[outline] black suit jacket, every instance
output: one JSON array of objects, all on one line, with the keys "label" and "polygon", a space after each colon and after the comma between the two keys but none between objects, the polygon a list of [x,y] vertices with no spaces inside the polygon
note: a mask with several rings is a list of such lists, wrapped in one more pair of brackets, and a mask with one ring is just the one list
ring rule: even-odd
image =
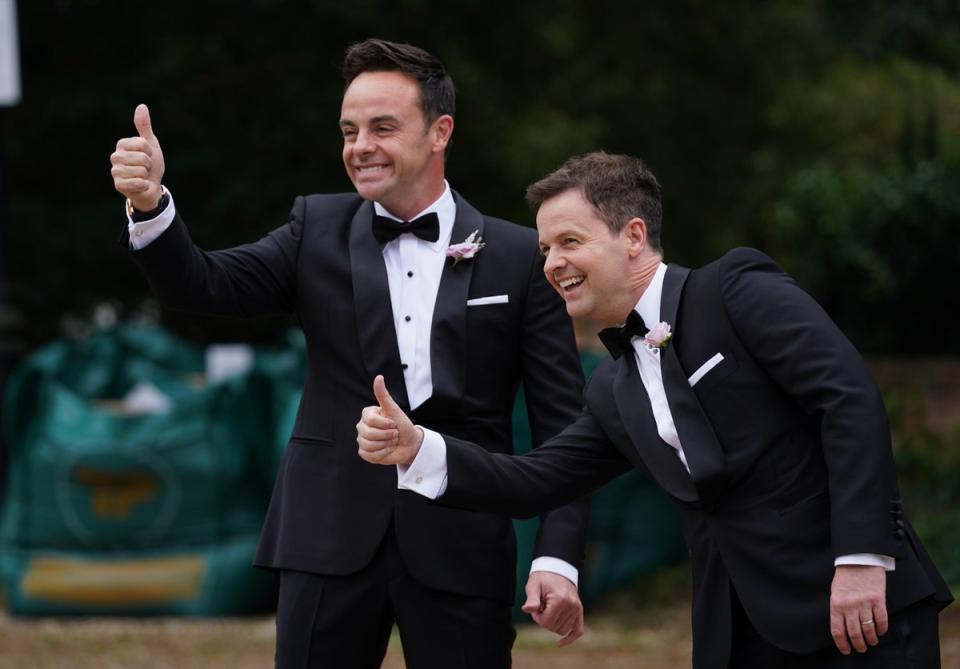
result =
[{"label": "black suit jacket", "polygon": [[894,611],[929,595],[949,603],[950,594],[903,513],[897,487],[887,420],[880,393],[858,353],[817,304],[767,257],[751,249],[736,249],[714,263],[692,272],[674,265],[667,267],[660,316],[673,326],[674,336],[660,363],[666,377],[668,364],[679,364],[687,378],[719,352],[724,358],[691,388],[707,425],[707,439],[683,445],[693,474],[685,472],[674,450],[659,438],[649,400],[631,354],[602,362],[586,385],[584,411],[574,424],[528,457],[489,459],[458,439],[448,438],[449,487],[442,502],[522,514],[557,505],[635,466],[650,475],[680,505],[694,573],[694,665],[700,667],[726,666],[730,640],[730,587],[734,588],[755,628],[773,645],[800,654],[833,644],[829,631],[829,596],[835,557],[859,552],[895,556],[897,569],[888,575],[888,607]]},{"label": "black suit jacket", "polygon": [[[331,575],[354,573],[370,562],[393,519],[400,549],[410,570],[425,584],[445,591],[509,601],[514,597],[515,542],[511,521],[505,515],[457,510],[431,504],[412,492],[396,490],[396,470],[365,463],[356,454],[356,423],[364,406],[375,404],[371,379],[382,373],[394,398],[406,409],[408,405],[381,247],[371,235],[373,206],[354,194],[298,196],[288,223],[255,243],[210,253],[194,246],[180,217],[155,242],[132,254],[164,307],[231,316],[251,316],[279,312],[296,313],[306,337],[308,365],[301,404],[275,486],[254,564]],[[546,282],[533,230],[482,215],[455,193],[457,207],[451,242],[460,242],[476,229],[487,245],[474,259],[444,265],[431,330],[432,397],[412,413],[421,425],[477,443],[493,452],[512,452],[511,413],[518,385],[523,381],[535,445],[558,432],[579,414],[582,376],[570,322],[562,301]],[[581,567],[589,503],[584,499],[544,518],[535,554],[554,556]],[[508,294],[509,303],[467,307],[469,298]]]}]

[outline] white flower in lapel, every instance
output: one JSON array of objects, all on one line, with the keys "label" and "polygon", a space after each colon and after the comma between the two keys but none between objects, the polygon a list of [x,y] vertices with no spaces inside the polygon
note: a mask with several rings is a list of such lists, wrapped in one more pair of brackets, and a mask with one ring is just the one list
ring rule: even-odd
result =
[{"label": "white flower in lapel", "polygon": [[665,349],[672,338],[671,326],[666,322],[660,322],[648,331],[644,339],[645,343],[652,348]]},{"label": "white flower in lapel", "polygon": [[453,258],[454,267],[459,261],[474,258],[479,251],[486,245],[479,234],[479,230],[475,230],[461,243],[449,245],[446,251],[446,256]]}]

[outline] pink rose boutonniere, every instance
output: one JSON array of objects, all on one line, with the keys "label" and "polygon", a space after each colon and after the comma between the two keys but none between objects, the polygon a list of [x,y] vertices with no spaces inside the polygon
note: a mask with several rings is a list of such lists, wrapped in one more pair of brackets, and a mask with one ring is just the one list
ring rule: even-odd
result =
[{"label": "pink rose boutonniere", "polygon": [[463,242],[448,246],[446,253],[447,257],[452,257],[454,266],[462,260],[474,258],[479,251],[485,246],[485,243],[479,235],[479,230],[474,230]]},{"label": "pink rose boutonniere", "polygon": [[648,331],[644,339],[645,343],[652,348],[665,349],[672,338],[671,326],[666,322],[660,322]]}]

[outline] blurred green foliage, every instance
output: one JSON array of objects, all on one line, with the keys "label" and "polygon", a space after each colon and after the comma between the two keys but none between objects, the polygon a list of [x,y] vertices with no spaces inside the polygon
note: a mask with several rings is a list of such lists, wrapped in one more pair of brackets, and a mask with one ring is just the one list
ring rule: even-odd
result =
[{"label": "blurred green foliage", "polygon": [[960,451],[960,433],[949,439],[944,439],[928,433],[914,436],[909,443],[903,445],[897,459],[902,481],[904,500],[914,526],[939,569],[955,593],[960,589],[960,514],[956,511],[960,505],[960,479],[956,456],[952,471],[940,464],[938,458],[944,451],[944,446],[955,455]]},{"label": "blurred green foliage", "polygon": [[955,593],[960,589],[960,468],[960,428],[945,436],[928,430],[918,430],[906,434],[899,440],[895,452],[899,478],[905,506],[916,531],[922,539],[933,560]]},{"label": "blurred green foliage", "polygon": [[[167,160],[167,182],[198,243],[210,248],[248,241],[283,223],[295,194],[351,189],[339,162],[340,57],[347,43],[374,36],[420,44],[443,59],[459,87],[457,127],[449,165],[449,181],[481,210],[530,225],[523,189],[571,154],[600,148],[643,156],[664,184],[667,259],[695,266],[736,245],[759,245],[801,278],[860,346],[870,351],[901,350],[906,344],[880,331],[909,295],[932,294],[930,275],[951,261],[960,134],[960,8],[949,0],[791,0],[710,2],[705,0],[479,2],[273,0],[137,3],[102,0],[19,2],[24,101],[0,114],[7,200],[2,251],[14,302],[26,316],[24,337],[35,344],[57,335],[63,314],[85,315],[98,300],[113,299],[131,309],[147,295],[147,287],[114,243],[123,220],[120,199],[112,189],[108,157],[117,139],[133,133],[132,112],[137,102],[148,102]],[[204,339],[252,338],[277,331],[277,323],[239,325],[166,315],[175,330]],[[910,352],[957,353],[958,339],[941,334],[910,339]],[[930,331],[948,310],[925,312]]]},{"label": "blurred green foliage", "polygon": [[887,162],[875,168],[857,167],[843,169],[823,164],[801,171],[788,185],[786,194],[777,202],[769,230],[775,256],[792,271],[796,279],[819,300],[863,350],[891,354],[958,353],[960,342],[953,328],[945,326],[960,307],[960,295],[946,276],[960,265],[960,251],[955,230],[960,219],[960,152],[948,161],[935,158],[910,164]]}]

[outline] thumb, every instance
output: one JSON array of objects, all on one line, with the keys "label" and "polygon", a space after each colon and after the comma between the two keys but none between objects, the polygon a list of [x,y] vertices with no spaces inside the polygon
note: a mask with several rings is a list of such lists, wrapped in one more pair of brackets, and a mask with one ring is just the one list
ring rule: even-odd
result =
[{"label": "thumb", "polygon": [[152,125],[149,110],[146,104],[140,104],[135,108],[134,123],[140,137],[152,142],[156,142],[156,137],[152,129]]},{"label": "thumb", "polygon": [[384,379],[382,375],[375,376],[373,388],[375,396],[381,408],[382,413],[388,416],[395,416],[403,413],[400,408],[389,393],[386,388]]},{"label": "thumb", "polygon": [[541,610],[540,586],[528,583],[525,589],[526,590],[527,598],[521,609],[524,613],[531,614],[539,613]]}]

